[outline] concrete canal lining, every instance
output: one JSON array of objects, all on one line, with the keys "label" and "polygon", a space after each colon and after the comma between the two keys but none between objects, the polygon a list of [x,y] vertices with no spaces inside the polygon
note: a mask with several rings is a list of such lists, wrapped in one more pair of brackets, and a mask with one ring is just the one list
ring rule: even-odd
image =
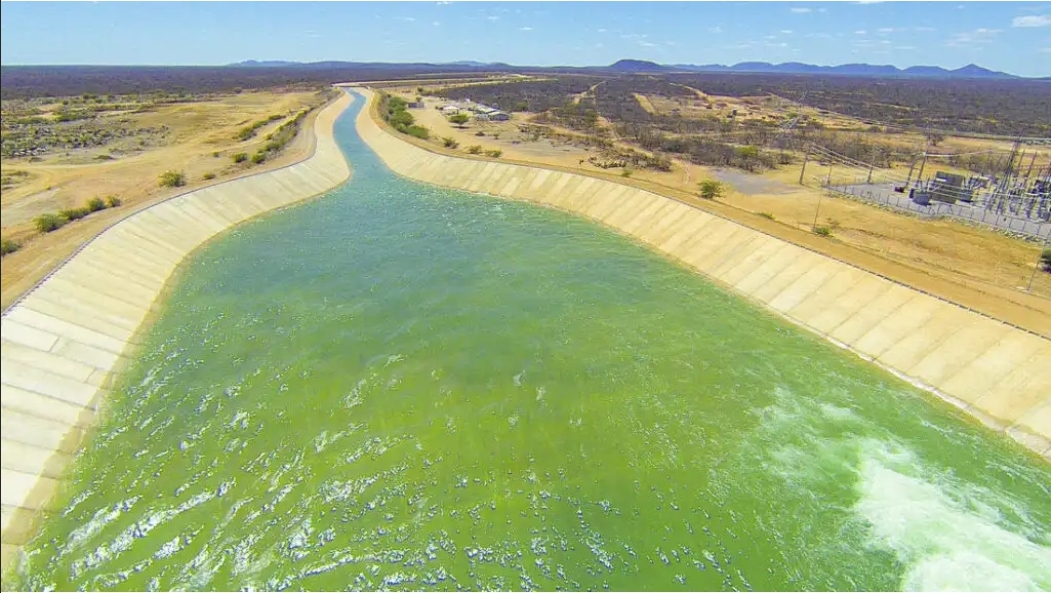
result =
[{"label": "concrete canal lining", "polygon": [[314,122],[315,150],[309,158],[293,165],[197,190],[165,201],[126,218],[99,235],[5,312],[0,323],[0,390],[2,394],[1,467],[3,569],[7,570],[32,532],[40,511],[48,508],[62,476],[107,394],[111,377],[125,363],[167,282],[184,258],[209,239],[246,220],[326,192],[349,179],[350,169],[333,135],[334,122],[353,100],[346,94],[319,112]]},{"label": "concrete canal lining", "polygon": [[[722,285],[956,405],[994,429],[1002,432],[1051,461],[1051,341],[872,273],[657,194],[584,175],[527,166],[454,157],[422,149],[379,127],[368,108],[361,110],[356,123],[360,136],[396,174],[438,186],[532,202],[581,215],[628,235],[655,250],[673,258]],[[376,96],[368,89],[355,88],[372,103]]]}]

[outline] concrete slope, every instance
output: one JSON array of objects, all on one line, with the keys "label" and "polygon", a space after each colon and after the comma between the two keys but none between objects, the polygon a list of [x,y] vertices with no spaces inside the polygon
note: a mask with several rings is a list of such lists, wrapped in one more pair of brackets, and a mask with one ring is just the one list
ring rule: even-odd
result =
[{"label": "concrete slope", "polygon": [[272,210],[321,194],[347,180],[351,170],[333,136],[333,123],[352,101],[348,94],[322,110],[314,121],[316,144],[313,155],[300,163],[191,192],[152,206],[125,219],[106,230],[4,313],[0,325],[0,391],[2,398],[0,474],[0,502],[2,506],[3,567],[7,568],[31,533],[40,510],[48,508],[64,471],[106,395],[111,376],[126,362],[169,277],[185,257],[204,242],[236,224]]},{"label": "concrete slope", "polygon": [[[365,108],[358,117],[357,129],[364,140],[394,172],[421,182],[531,202],[582,215],[627,234],[746,297],[959,406],[995,429],[1003,432],[1051,461],[1051,341],[831,258],[651,192],[577,174],[496,162],[464,159],[428,152],[380,128]],[[372,100],[371,91],[357,89]]]}]

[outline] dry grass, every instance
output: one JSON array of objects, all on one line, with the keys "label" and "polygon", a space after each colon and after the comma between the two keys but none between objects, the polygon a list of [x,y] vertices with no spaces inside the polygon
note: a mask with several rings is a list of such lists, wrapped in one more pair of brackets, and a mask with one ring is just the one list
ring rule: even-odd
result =
[{"label": "dry grass", "polygon": [[[290,164],[308,156],[313,146],[312,122],[317,109],[303,122],[300,133],[278,156],[259,165],[233,162],[232,155],[243,151],[251,154],[266,143],[265,136],[289,118],[275,121],[259,129],[255,137],[239,142],[235,135],[240,128],[275,114],[289,115],[306,108],[320,106],[325,98],[313,91],[260,91],[219,96],[203,102],[158,105],[151,111],[114,116],[111,124],[141,127],[167,126],[169,132],[156,144],[112,160],[98,161],[98,154],[109,154],[113,146],[58,152],[31,163],[26,159],[3,160],[2,166],[5,177],[13,171],[24,171],[17,184],[0,193],[4,238],[19,241],[24,246],[3,258],[1,299],[4,309],[86,241],[118,219],[168,197],[248,174]],[[42,236],[33,227],[33,219],[40,214],[82,205],[93,197],[118,195],[124,205],[99,212]],[[187,185],[176,188],[159,188],[158,175],[167,170],[183,171]]]}]

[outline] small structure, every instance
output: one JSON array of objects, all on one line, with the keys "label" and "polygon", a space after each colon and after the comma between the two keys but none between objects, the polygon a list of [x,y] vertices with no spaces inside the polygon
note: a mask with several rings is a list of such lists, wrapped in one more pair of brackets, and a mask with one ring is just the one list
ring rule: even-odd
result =
[{"label": "small structure", "polygon": [[447,105],[441,109],[442,114],[448,116],[457,114],[460,110],[458,106],[452,105]]},{"label": "small structure", "polygon": [[488,119],[492,121],[509,121],[511,118],[511,116],[505,112],[499,111],[494,111],[491,113],[487,114]]}]

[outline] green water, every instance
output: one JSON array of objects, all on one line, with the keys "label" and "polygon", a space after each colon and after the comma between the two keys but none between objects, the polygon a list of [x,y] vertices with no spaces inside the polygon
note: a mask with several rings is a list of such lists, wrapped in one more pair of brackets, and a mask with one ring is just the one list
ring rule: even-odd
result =
[{"label": "green water", "polygon": [[411,183],[390,173],[360,141],[352,124],[361,100],[337,123],[337,135],[356,172],[351,182],[321,199],[242,227],[197,253],[153,329],[139,361],[127,373],[96,436],[74,466],[68,491],[30,550],[16,585],[33,589],[589,589],[600,590],[1051,589],[1051,471],[1036,458],[980,427],[946,404],[727,293],[620,236],[560,212]]}]

